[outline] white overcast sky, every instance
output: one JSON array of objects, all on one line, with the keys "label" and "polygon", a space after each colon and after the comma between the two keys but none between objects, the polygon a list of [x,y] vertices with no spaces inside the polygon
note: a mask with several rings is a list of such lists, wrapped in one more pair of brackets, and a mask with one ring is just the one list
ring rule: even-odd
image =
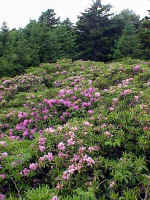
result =
[{"label": "white overcast sky", "polygon": [[[56,14],[62,18],[60,19],[65,19],[66,17],[70,18],[72,22],[76,22],[77,18],[78,15],[92,4],[92,0],[0,0],[0,25],[1,26],[3,21],[6,21],[10,29],[15,28],[24,27],[28,23],[30,19],[38,19],[42,12],[48,9],[54,9]],[[116,11],[119,11],[123,9],[128,8],[133,10],[142,17],[143,17],[147,14],[146,10],[150,8],[150,0],[102,0],[103,5],[104,4],[108,4],[109,3],[113,6]]]}]

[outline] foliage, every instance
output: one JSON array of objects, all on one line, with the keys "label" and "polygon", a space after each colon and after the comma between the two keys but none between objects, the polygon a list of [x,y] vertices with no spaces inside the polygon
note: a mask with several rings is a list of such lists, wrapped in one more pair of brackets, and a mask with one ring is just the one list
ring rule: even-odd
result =
[{"label": "foliage", "polygon": [[141,25],[139,32],[140,47],[141,53],[141,57],[145,59],[149,59],[150,55],[149,51],[150,53],[150,19],[148,18],[146,18],[142,20]]},{"label": "foliage", "polygon": [[112,46],[112,39],[110,36],[110,28],[109,30],[110,25],[110,21],[109,17],[111,16],[110,12],[111,6],[107,5],[99,7],[99,5],[95,7],[94,3],[93,6],[85,11],[82,15],[78,17],[77,27],[76,27],[78,35],[77,42],[77,43],[79,47],[80,55],[79,57],[82,59],[89,60],[87,59],[94,60],[109,60],[109,57],[111,53],[111,49],[110,46]]},{"label": "foliage", "polygon": [[37,199],[41,200],[54,199],[66,200],[70,199],[74,200],[119,199],[133,199],[150,198],[149,193],[149,175],[150,171],[149,162],[149,153],[150,149],[149,134],[149,106],[150,94],[149,96],[150,77],[149,62],[128,58],[121,61],[107,64],[101,62],[85,61],[80,60],[72,63],[70,59],[61,59],[52,64],[44,63],[37,67],[33,67],[26,70],[24,75],[0,79],[0,177],[0,197],[4,199],[14,200],[21,199]]},{"label": "foliage", "polygon": [[133,58],[138,57],[139,53],[139,46],[140,46],[136,30],[135,26],[132,24],[127,24],[124,29],[122,34],[120,38],[117,42],[116,44],[116,48],[114,54],[114,58],[118,59],[119,58],[127,57],[131,57]]},{"label": "foliage", "polygon": [[59,18],[54,17],[56,16],[56,14],[53,9],[49,9],[44,12],[42,12],[41,16],[39,18],[38,22],[45,25],[49,28],[55,27],[59,22]]},{"label": "foliage", "polygon": [[140,22],[140,17],[131,10],[127,9],[123,10],[118,14],[113,14],[111,5],[103,5],[100,0],[94,0],[90,7],[81,13],[75,25],[67,18],[62,21],[56,15],[55,11],[52,9],[48,9],[41,14],[38,20],[32,20],[23,28],[9,30],[6,22],[4,22],[1,28],[0,33],[0,77],[9,76],[14,76],[18,74],[24,73],[27,68],[31,66],[37,66],[41,63],[53,63],[60,59],[66,58],[74,61],[80,59],[98,61],[110,61],[113,59],[119,59],[125,57],[149,59],[149,17],[145,17]]}]

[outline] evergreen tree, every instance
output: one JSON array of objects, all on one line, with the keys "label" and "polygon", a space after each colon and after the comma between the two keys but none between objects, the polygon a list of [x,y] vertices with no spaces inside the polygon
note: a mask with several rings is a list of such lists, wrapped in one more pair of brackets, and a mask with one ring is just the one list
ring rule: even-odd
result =
[{"label": "evergreen tree", "polygon": [[79,58],[85,59],[96,60],[106,60],[110,59],[111,49],[112,43],[111,33],[109,29],[110,27],[110,16],[111,16],[110,12],[111,6],[109,5],[102,5],[97,1],[92,4],[90,8],[86,10],[78,17],[77,28],[77,37],[78,35],[77,43],[79,47],[79,50],[80,54]]},{"label": "evergreen tree", "polygon": [[113,17],[116,21],[122,30],[122,32],[127,24],[133,24],[137,30],[138,26],[139,28],[140,22],[140,16],[136,14],[133,10],[127,9],[123,9],[121,12]]},{"label": "evergreen tree", "polygon": [[66,27],[68,31],[73,31],[74,30],[73,23],[69,20],[71,19],[67,18],[61,22],[61,25]]},{"label": "evergreen tree", "polygon": [[139,36],[138,34],[140,42],[141,57],[144,59],[148,59],[150,58],[150,13],[148,10],[149,14],[148,16],[147,16],[143,19],[142,19],[140,28],[139,32]]},{"label": "evergreen tree", "polygon": [[42,12],[41,16],[40,16],[38,21],[39,23],[47,25],[47,27],[51,28],[57,26],[55,25],[59,24],[60,21],[59,18],[56,18],[56,14],[53,9],[49,9],[44,12]]},{"label": "evergreen tree", "polygon": [[0,55],[1,57],[4,53],[6,49],[6,46],[8,42],[9,38],[9,29],[6,22],[3,22],[2,27],[1,25],[0,39]]},{"label": "evergreen tree", "polygon": [[130,24],[126,24],[126,25],[120,38],[117,42],[116,44],[116,48],[114,52],[114,56],[113,56],[114,58],[131,57],[137,57],[139,54],[139,43],[137,35],[137,32],[135,27],[131,22]]}]

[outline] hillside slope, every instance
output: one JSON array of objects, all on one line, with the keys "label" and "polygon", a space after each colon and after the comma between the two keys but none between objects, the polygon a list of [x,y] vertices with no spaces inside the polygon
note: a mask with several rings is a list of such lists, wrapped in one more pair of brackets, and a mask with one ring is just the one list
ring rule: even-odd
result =
[{"label": "hillside slope", "polygon": [[48,200],[52,199],[69,200],[110,200],[115,199],[123,200],[150,199],[150,101],[150,64],[146,62],[138,60],[127,60],[106,64],[101,62],[81,61],[77,61],[73,63],[69,60],[61,60],[54,64],[43,64],[39,67],[35,68],[29,68],[24,75],[13,77],[15,78],[4,78],[0,79],[0,200],[6,199],[11,200],[21,199],[28,200]]}]

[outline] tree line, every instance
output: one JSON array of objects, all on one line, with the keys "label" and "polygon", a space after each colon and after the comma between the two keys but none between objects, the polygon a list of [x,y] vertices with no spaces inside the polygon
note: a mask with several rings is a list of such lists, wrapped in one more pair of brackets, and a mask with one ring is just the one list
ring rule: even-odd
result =
[{"label": "tree line", "polygon": [[9,75],[12,76],[24,72],[25,69],[31,66],[36,66],[41,63],[56,62],[58,59],[67,58],[74,60],[81,59],[85,60],[104,61],[104,62],[126,57],[145,59],[150,59],[150,13],[142,19],[135,13],[131,10],[127,9],[123,10],[118,14],[113,14],[111,5],[102,5],[100,0],[95,0],[90,7],[83,12],[78,17],[76,24],[73,24],[69,18],[62,21],[57,17],[55,12],[53,9],[49,9],[43,12],[42,13],[38,20],[32,20],[23,28],[10,30],[5,22],[3,24],[0,31],[0,77]]}]

